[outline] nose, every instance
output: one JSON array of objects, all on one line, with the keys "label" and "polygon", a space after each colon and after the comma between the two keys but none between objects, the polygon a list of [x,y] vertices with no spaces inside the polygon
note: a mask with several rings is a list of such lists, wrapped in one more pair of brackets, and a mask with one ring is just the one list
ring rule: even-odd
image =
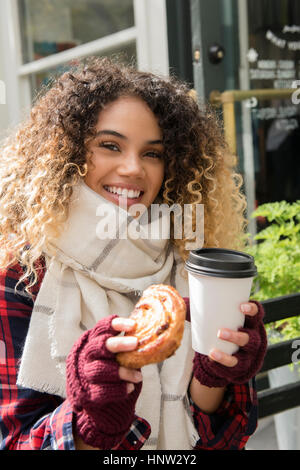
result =
[{"label": "nose", "polygon": [[122,176],[129,176],[142,177],[145,175],[145,171],[142,160],[140,159],[139,155],[133,152],[129,152],[131,153],[126,154],[122,160],[118,168],[118,173]]}]

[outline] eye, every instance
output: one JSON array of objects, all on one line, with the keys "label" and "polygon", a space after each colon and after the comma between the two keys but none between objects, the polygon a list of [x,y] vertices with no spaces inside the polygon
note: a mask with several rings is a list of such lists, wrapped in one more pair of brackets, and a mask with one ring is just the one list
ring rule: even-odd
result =
[{"label": "eye", "polygon": [[162,154],[158,152],[154,151],[150,151],[146,153],[145,156],[147,156],[151,158],[163,159],[162,158]]},{"label": "eye", "polygon": [[99,147],[105,148],[112,151],[119,151],[119,148],[115,143],[111,142],[103,141],[98,144]]}]

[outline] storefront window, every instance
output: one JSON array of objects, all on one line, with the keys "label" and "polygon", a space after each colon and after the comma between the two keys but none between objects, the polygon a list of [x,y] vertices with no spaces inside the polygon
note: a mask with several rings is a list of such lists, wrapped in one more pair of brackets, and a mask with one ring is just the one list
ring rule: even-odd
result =
[{"label": "storefront window", "polygon": [[[257,101],[253,98],[248,104],[251,109],[254,152],[257,203],[281,200],[293,201],[300,198],[300,161],[299,157],[300,139],[300,111],[299,100],[287,99],[275,99],[271,101]],[[280,0],[248,0],[249,48],[248,54],[250,87],[254,89],[269,89],[276,90],[293,87],[294,82],[300,89],[300,0],[291,0],[287,3]]]},{"label": "storefront window", "polygon": [[[77,60],[75,59],[67,64],[63,64],[51,69],[47,69],[43,71],[30,75],[31,94],[34,99],[37,93],[42,93],[51,85],[51,81],[56,77],[60,75],[69,70],[72,66],[76,65]],[[118,50],[113,50],[105,52],[105,56],[115,58],[120,62],[127,64],[131,64],[136,66],[136,44],[134,43],[126,46],[126,47],[122,46],[122,51]]]},{"label": "storefront window", "polygon": [[106,36],[134,26],[133,0],[22,0],[18,0],[22,40],[23,63],[31,62],[45,57]]}]

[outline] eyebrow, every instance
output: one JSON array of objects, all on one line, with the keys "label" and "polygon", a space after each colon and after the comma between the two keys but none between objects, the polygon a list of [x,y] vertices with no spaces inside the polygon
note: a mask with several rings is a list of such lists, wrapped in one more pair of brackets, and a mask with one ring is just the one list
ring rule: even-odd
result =
[{"label": "eyebrow", "polygon": [[[101,130],[96,133],[96,137],[100,136],[101,135],[110,135],[121,138],[121,139],[128,140],[126,136],[123,135],[118,132],[111,130]],[[163,144],[163,141],[158,139],[156,140],[152,140],[146,141],[146,144],[151,144],[149,145],[158,144]]]}]

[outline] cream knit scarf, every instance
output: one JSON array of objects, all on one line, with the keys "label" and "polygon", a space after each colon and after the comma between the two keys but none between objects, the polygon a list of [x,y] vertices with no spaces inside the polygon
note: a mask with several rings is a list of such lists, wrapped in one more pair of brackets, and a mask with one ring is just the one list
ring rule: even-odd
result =
[{"label": "cream knit scarf", "polygon": [[[126,228],[131,224],[139,224],[140,234],[155,222],[152,220],[145,225],[140,224],[123,209],[103,198],[91,189],[83,181],[74,188],[68,219],[62,234],[53,244],[57,250],[56,254],[45,252],[47,269],[34,306],[22,356],[17,383],[21,386],[65,397],[65,365],[66,357],[74,343],[85,330],[92,328],[101,318],[114,314],[125,317],[129,315],[142,292],[151,284],[162,283],[173,285],[182,296],[188,296],[187,282],[181,275],[182,261],[170,246],[169,240],[165,238],[155,239],[145,239],[145,235],[138,237],[122,237]],[[143,368],[143,385],[141,394],[137,402],[136,413],[147,420],[151,426],[151,435],[142,449],[192,449],[197,439],[197,432],[194,427],[187,397],[187,391],[192,372],[192,364],[193,354],[190,337],[190,324],[185,321],[185,331],[181,346],[173,356],[160,364],[149,365]],[[117,220],[121,222],[118,226],[118,232],[114,238],[99,238],[100,223],[104,222],[103,215],[107,223]]]}]

